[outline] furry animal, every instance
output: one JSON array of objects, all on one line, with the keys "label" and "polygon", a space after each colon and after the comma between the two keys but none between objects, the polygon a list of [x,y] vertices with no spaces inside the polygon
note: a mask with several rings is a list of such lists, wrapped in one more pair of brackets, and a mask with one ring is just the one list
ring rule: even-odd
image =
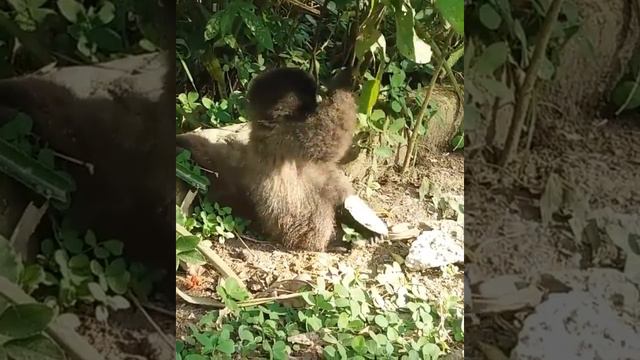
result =
[{"label": "furry animal", "polygon": [[257,219],[264,233],[275,240],[279,240],[288,248],[323,252],[335,237],[336,208],[341,205],[346,197],[354,193],[352,186],[337,164],[350,147],[357,120],[355,99],[345,84],[337,84],[319,105],[316,100],[316,86],[313,78],[302,70],[290,68],[283,68],[265,72],[253,80],[248,91],[248,115],[251,126],[247,151],[249,194],[254,203]]},{"label": "furry animal", "polygon": [[[174,246],[174,148],[174,75],[172,53],[167,53],[167,67],[163,92],[159,100],[154,101],[132,94],[121,94],[114,99],[90,98],[78,98],[66,88],[51,82],[34,78],[24,78],[0,80],[0,126],[20,112],[28,114],[33,120],[33,132],[53,149],[60,153],[94,165],[93,175],[83,166],[63,161],[59,161],[75,180],[77,191],[72,194],[71,206],[66,215],[77,229],[91,228],[102,238],[116,238],[125,242],[126,254],[137,260],[172,271],[175,265],[173,252]],[[150,256],[149,247],[161,249]]]}]

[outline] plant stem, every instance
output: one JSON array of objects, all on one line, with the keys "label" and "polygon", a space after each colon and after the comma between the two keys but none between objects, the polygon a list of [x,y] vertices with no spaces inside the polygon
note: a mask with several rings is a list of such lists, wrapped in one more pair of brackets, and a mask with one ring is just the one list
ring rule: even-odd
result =
[{"label": "plant stem", "polygon": [[440,61],[435,71],[432,76],[430,84],[426,89],[425,96],[421,109],[416,118],[415,124],[408,142],[404,161],[402,166],[401,173],[405,173],[409,165],[415,146],[418,136],[420,126],[422,123],[428,108],[429,103],[435,86],[437,82],[438,76],[443,67],[444,61]]},{"label": "plant stem", "polygon": [[564,0],[554,0],[550,6],[541,28],[532,58],[526,74],[523,85],[518,89],[517,98],[511,123],[503,152],[500,161],[500,165],[504,166],[509,163],[517,151],[522,130],[528,109],[531,102],[531,97],[538,75],[539,69],[544,59],[548,44],[562,5]]},{"label": "plant stem", "polygon": [[[418,131],[427,111],[429,102],[441,71],[443,67],[448,69],[447,73],[459,97],[460,104],[463,100],[463,97],[452,72],[446,61],[446,58],[433,39],[428,34],[424,34],[425,37],[430,44],[436,58],[438,65],[432,75],[432,78],[429,87],[426,88],[425,97],[421,108],[416,118],[415,124],[408,142],[404,161],[401,169],[401,173],[405,173],[409,165],[414,150],[418,135]],[[445,43],[448,43],[455,33],[451,30],[448,35]]]}]

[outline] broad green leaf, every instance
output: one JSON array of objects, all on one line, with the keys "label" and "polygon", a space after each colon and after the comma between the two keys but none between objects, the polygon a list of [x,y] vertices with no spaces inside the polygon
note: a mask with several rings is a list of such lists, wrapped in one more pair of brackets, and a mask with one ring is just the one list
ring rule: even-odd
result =
[{"label": "broad green leaf", "polygon": [[503,65],[504,65],[507,60],[507,57],[509,53],[509,48],[506,42],[501,41],[492,44],[485,48],[483,52],[477,59],[474,67],[476,71],[480,74],[491,74]]},{"label": "broad green leaf", "polygon": [[176,241],[176,253],[184,252],[186,251],[190,251],[196,249],[200,241],[200,237],[192,235],[190,236],[180,236]]},{"label": "broad green leaf", "polygon": [[122,241],[121,241],[113,239],[103,242],[101,245],[113,255],[116,256],[120,256],[124,253],[123,252],[124,245]]},{"label": "broad green leaf", "polygon": [[7,342],[2,346],[11,359],[18,360],[64,360],[65,358],[63,351],[56,343],[49,338],[43,335],[35,335],[35,336],[23,339],[12,340]]},{"label": "broad green leaf", "polygon": [[479,18],[484,26],[491,30],[497,30],[500,26],[502,22],[502,18],[494,8],[491,4],[485,3],[480,7],[479,12]]},{"label": "broad green leaf", "polygon": [[30,304],[18,304],[8,307],[0,316],[0,334],[11,338],[18,339],[26,338],[37,334],[45,330],[54,317],[54,311],[46,305],[35,303]]},{"label": "broad green leaf", "polygon": [[436,0],[435,4],[437,9],[442,15],[451,25],[456,32],[460,35],[464,35],[464,0]]},{"label": "broad green leaf", "polygon": [[274,360],[283,360],[287,359],[288,356],[286,348],[286,344],[282,341],[279,340],[274,343],[272,347],[272,353]]},{"label": "broad green leaf", "polygon": [[57,4],[59,9],[61,13],[66,19],[72,23],[78,22],[79,15],[84,15],[84,9],[83,5],[79,2],[75,0],[57,0]]},{"label": "broad green leaf", "polygon": [[381,63],[378,69],[375,79],[366,81],[363,86],[359,101],[359,112],[367,115],[371,115],[372,110],[378,99],[381,84],[381,80],[384,68]]},{"label": "broad green leaf", "polygon": [[243,17],[244,22],[251,31],[255,37],[256,42],[266,49],[273,50],[273,42],[271,32],[268,26],[265,25],[264,21],[253,13],[247,13],[245,17]]},{"label": "broad green leaf", "polygon": [[414,27],[414,10],[405,3],[395,12],[396,28],[396,41],[399,52],[408,59],[418,64],[425,64],[431,62],[431,49],[429,45],[417,36]]},{"label": "broad green leaf", "polygon": [[87,284],[87,286],[89,291],[95,300],[102,302],[106,302],[107,298],[106,294],[103,289],[99,284],[94,282],[91,282]]},{"label": "broad green leaf", "polygon": [[103,24],[107,24],[111,22],[115,17],[115,6],[109,1],[105,1],[97,14],[99,19],[101,20]]},{"label": "broad green leaf", "polygon": [[87,34],[89,40],[96,44],[100,49],[105,50],[111,52],[120,52],[123,48],[123,42],[122,37],[118,33],[111,29],[105,26],[102,26],[91,29]]},{"label": "broad green leaf", "polygon": [[206,263],[206,261],[203,255],[197,250],[187,250],[189,251],[184,251],[178,254],[177,255],[179,260],[190,265],[199,266],[197,265],[202,265]]},{"label": "broad green leaf", "polygon": [[367,352],[366,343],[364,337],[360,335],[358,335],[353,338],[351,342],[351,347],[359,354],[363,354]]},{"label": "broad green leaf", "polygon": [[24,288],[27,293],[31,293],[33,290],[37,289],[40,284],[45,280],[45,274],[44,270],[41,265],[35,264],[30,264],[25,267],[20,276],[20,285]]}]

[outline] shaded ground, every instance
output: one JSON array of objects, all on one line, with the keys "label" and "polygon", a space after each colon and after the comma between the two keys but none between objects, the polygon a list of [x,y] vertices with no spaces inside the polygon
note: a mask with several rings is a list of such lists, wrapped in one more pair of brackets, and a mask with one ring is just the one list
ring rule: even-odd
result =
[{"label": "shaded ground", "polygon": [[[157,325],[164,331],[171,345],[167,344],[160,333],[153,327],[148,319],[137,309],[132,305],[131,309],[111,313],[107,323],[99,322],[95,317],[93,308],[84,308],[78,310],[81,325],[77,331],[83,336],[108,360],[170,360],[175,358],[175,340],[174,335],[175,317],[149,309],[145,309]],[[166,310],[173,308],[159,302],[153,302],[154,307]]]},{"label": "shaded ground", "polygon": [[[320,253],[283,251],[279,244],[261,243],[233,239],[223,244],[214,244],[213,248],[246,282],[250,290],[255,293],[266,290],[274,281],[292,279],[303,274],[309,275],[313,278],[326,273],[329,269],[342,261],[364,273],[374,274],[378,269],[382,270],[384,264],[391,264],[396,256],[406,257],[411,241],[382,242],[355,248],[346,253]],[[420,202],[418,189],[421,183],[421,178],[425,177],[448,193],[458,196],[463,194],[463,177],[464,163],[463,158],[460,154],[423,155],[417,163],[416,174],[403,178],[397,175],[391,170],[386,171],[379,179],[381,186],[367,202],[391,225],[403,222],[414,224],[422,222],[436,226],[438,221],[429,196]],[[445,275],[439,269],[418,274],[423,279],[432,298],[437,298],[446,293],[463,297],[462,269],[453,275]],[[186,336],[188,324],[197,321],[208,309],[183,302],[178,297],[177,312],[177,339]],[[203,275],[204,283],[199,288],[187,291],[191,295],[213,297],[218,279],[218,273],[207,267]],[[175,278],[180,289],[185,289],[187,284],[184,274],[180,274]],[[359,192],[364,194],[363,184],[355,184]]]},{"label": "shaded ground", "polygon": [[[465,229],[467,240],[465,244],[466,267],[472,283],[498,275],[513,274],[532,275],[544,270],[582,269],[593,267],[609,267],[622,269],[624,263],[621,251],[609,242],[595,247],[577,243],[566,218],[557,218],[548,226],[543,225],[540,216],[540,198],[551,172],[559,175],[569,187],[581,194],[591,195],[589,203],[592,210],[610,207],[616,212],[637,215],[640,203],[640,124],[637,119],[568,119],[559,115],[540,119],[529,155],[521,157],[517,163],[504,170],[477,159],[467,159],[466,194],[467,209]],[[497,345],[507,356],[515,345],[522,321],[530,311],[482,316],[477,324],[467,320],[465,346],[467,359],[486,359],[478,348],[478,341]]]}]

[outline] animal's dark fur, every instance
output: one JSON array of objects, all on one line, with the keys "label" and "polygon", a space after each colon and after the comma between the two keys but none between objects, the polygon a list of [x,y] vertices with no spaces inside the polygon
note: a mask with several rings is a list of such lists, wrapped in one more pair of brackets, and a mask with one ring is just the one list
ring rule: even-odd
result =
[{"label": "animal's dark fur", "polygon": [[335,235],[335,225],[336,209],[353,190],[349,180],[336,165],[350,147],[356,123],[356,106],[352,93],[341,88],[334,89],[324,101],[319,104],[315,101],[316,89],[312,78],[301,70],[291,69],[276,69],[260,75],[251,83],[248,94],[251,130],[247,154],[249,191],[254,202],[258,219],[264,232],[275,240],[280,240],[287,248],[324,251]]},{"label": "animal's dark fur", "polygon": [[[0,81],[0,125],[9,120],[19,111],[28,114],[34,121],[33,131],[53,149],[62,154],[93,164],[96,171],[92,176],[85,167],[64,161],[60,162],[73,177],[77,185],[77,191],[72,194],[72,203],[67,215],[78,228],[91,227],[101,237],[111,237],[123,240],[128,254],[139,260],[164,267],[170,271],[174,266],[174,175],[174,112],[173,58],[168,65],[163,94],[158,101],[151,101],[133,94],[122,94],[116,99],[79,99],[65,88],[48,81],[25,78]],[[150,256],[149,248],[161,249]]]}]

